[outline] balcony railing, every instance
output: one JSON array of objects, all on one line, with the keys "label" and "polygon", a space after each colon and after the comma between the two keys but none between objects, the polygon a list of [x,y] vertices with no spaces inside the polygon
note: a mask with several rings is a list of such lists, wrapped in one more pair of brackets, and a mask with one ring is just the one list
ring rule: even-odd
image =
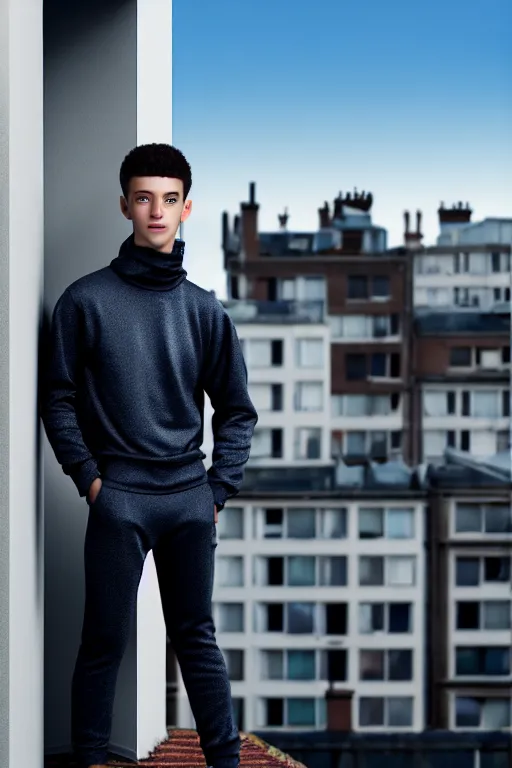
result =
[{"label": "balcony railing", "polygon": [[325,323],[325,302],[321,300],[284,300],[276,301],[254,300],[229,300],[222,303],[229,315],[235,323],[284,323],[288,324],[301,323]]}]

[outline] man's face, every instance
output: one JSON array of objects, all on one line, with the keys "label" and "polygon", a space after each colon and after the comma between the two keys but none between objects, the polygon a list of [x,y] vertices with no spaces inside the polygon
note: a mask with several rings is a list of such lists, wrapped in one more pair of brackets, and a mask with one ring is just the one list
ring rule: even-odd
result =
[{"label": "man's face", "polygon": [[153,176],[149,177],[132,177],[129,183],[128,201],[122,195],[120,199],[122,213],[125,217],[133,222],[134,238],[135,244],[152,248],[162,252],[171,252],[180,222],[186,220],[190,214],[192,205],[191,199],[185,202],[183,194],[183,182],[179,179],[164,177]]}]

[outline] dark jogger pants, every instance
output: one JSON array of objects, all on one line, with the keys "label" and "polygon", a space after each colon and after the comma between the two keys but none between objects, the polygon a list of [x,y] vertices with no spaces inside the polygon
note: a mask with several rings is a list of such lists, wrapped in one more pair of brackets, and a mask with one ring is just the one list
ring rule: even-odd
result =
[{"label": "dark jogger pants", "polygon": [[152,549],[156,566],[167,633],[178,660],[207,765],[217,768],[234,768],[239,762],[240,738],[232,716],[231,692],[224,659],[217,645],[211,607],[216,536],[213,493],[207,482],[190,490],[166,494],[150,494],[125,491],[103,484],[95,501],[90,506],[84,549],[85,563],[85,610],[81,641],[72,682],[72,744],[79,766],[106,763],[117,674],[128,640],[136,603],[139,583],[146,554]]}]

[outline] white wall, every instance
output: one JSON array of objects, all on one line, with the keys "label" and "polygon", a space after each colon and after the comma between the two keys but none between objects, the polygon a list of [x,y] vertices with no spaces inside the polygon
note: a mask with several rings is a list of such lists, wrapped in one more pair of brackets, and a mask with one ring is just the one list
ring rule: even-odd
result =
[{"label": "white wall", "polygon": [[[45,0],[45,310],[51,313],[57,299],[72,281],[109,264],[132,229],[120,212],[119,167],[125,155],[137,144],[159,141],[171,142],[171,0],[95,0],[86,4],[73,4],[58,0]],[[80,639],[84,603],[83,546],[88,509],[71,480],[64,475],[45,436],[45,536],[46,540],[45,639],[45,745],[47,753],[70,750],[70,693],[71,679]],[[167,737],[165,711],[165,631],[152,554],[146,560],[131,639],[119,673],[110,748],[133,759],[146,756],[154,746]]]},{"label": "white wall", "polygon": [[37,418],[38,342],[43,259],[43,159],[42,0],[0,0],[0,181],[2,192],[0,200],[0,693],[0,766],[10,768],[16,765],[39,767],[42,760],[43,731],[42,714],[43,686],[43,657],[42,504],[40,477],[39,431]]}]

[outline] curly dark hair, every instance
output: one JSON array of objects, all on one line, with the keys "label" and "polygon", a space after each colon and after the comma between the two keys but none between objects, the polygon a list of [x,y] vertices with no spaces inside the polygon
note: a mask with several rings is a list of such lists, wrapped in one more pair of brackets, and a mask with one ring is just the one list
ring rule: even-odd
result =
[{"label": "curly dark hair", "polygon": [[184,200],[188,196],[192,183],[191,167],[182,152],[172,145],[160,143],[153,143],[138,146],[131,150],[124,159],[121,165],[119,178],[124,197],[128,199],[129,182],[132,177],[157,176],[176,178],[182,180],[184,189]]}]

